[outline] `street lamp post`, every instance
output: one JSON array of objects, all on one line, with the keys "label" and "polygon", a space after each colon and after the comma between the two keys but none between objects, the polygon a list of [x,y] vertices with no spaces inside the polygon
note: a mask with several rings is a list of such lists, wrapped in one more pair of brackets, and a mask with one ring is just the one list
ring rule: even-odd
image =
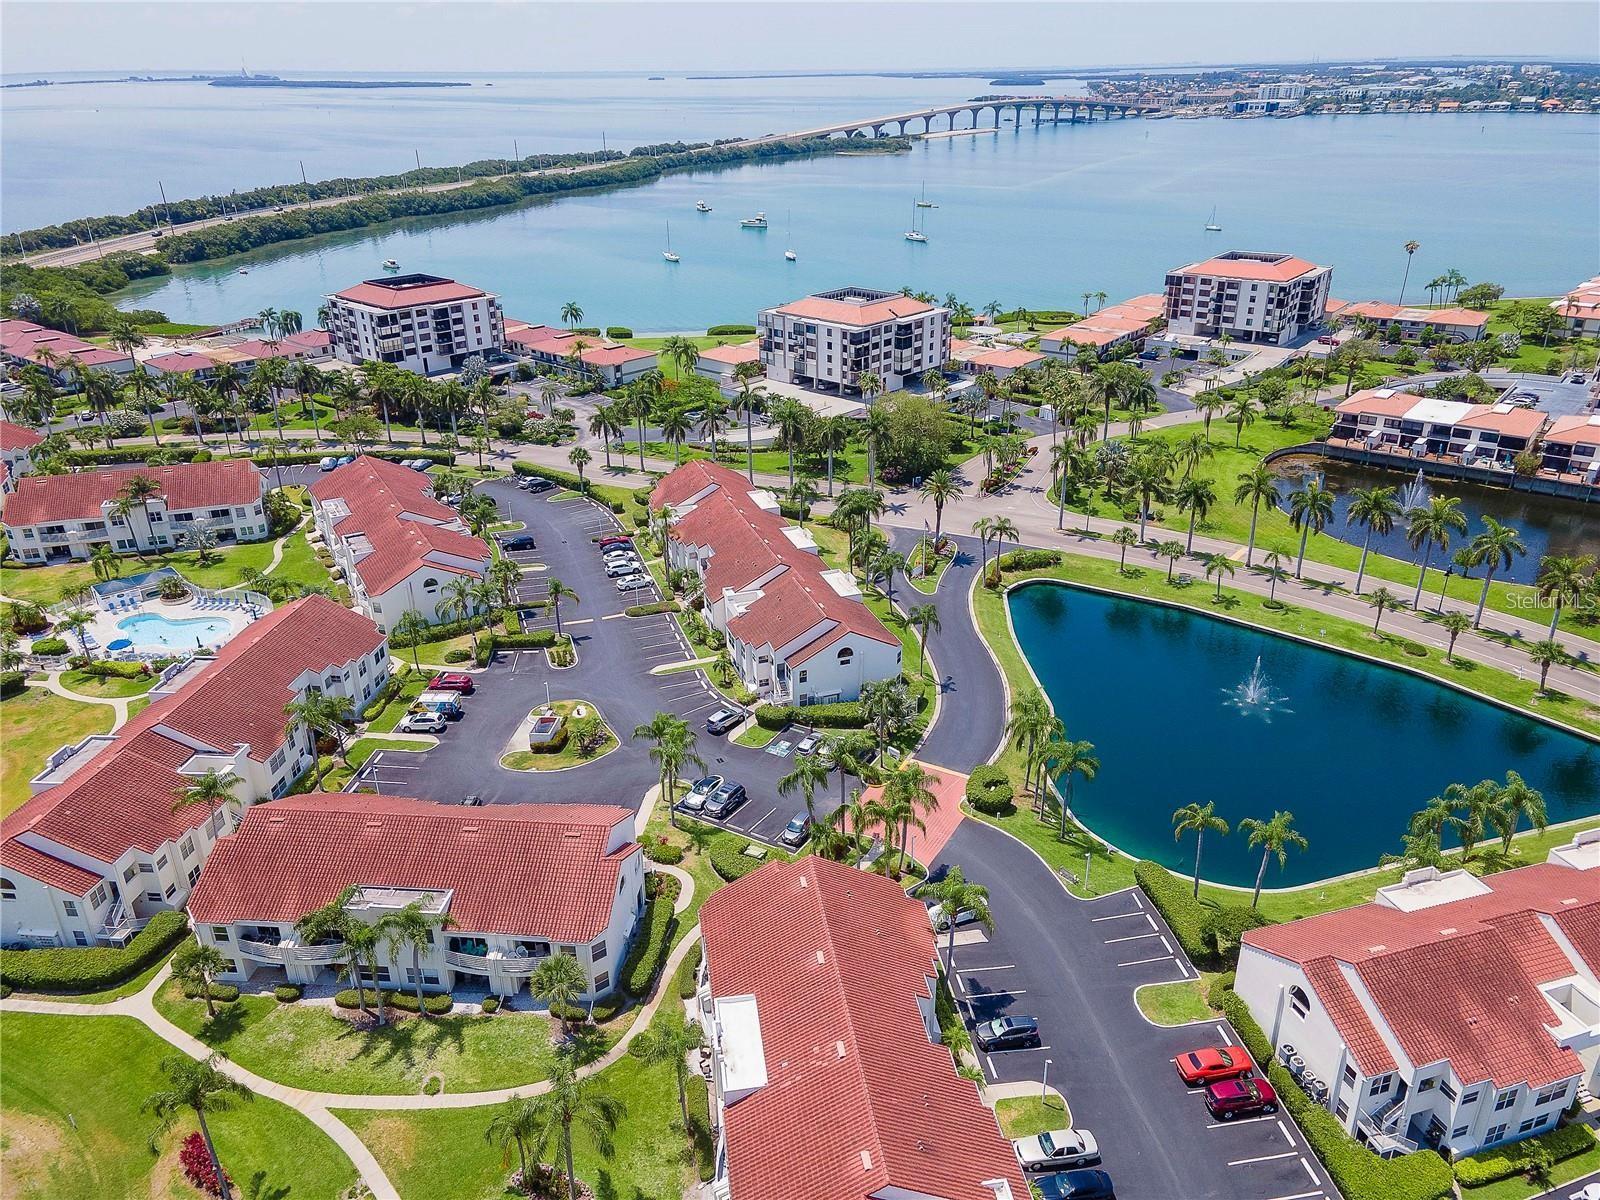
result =
[{"label": "street lamp post", "polygon": [[1053,1060],[1047,1057],[1044,1061],[1044,1068],[1041,1086],[1041,1099],[1042,1103],[1047,1097],[1048,1091],[1048,1072]]}]

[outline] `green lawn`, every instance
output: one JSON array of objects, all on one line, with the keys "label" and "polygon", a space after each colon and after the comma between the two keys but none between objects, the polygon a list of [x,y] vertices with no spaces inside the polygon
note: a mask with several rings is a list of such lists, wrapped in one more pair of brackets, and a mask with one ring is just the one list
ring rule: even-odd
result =
[{"label": "green lawn", "polygon": [[758,748],[765,747],[775,739],[780,731],[775,729],[769,729],[759,725],[754,725],[734,739],[735,743],[745,747]]},{"label": "green lawn", "polygon": [[1052,1094],[1043,1097],[1037,1095],[999,1099],[994,1110],[1003,1134],[1008,1140],[1071,1127],[1070,1111],[1062,1098]]},{"label": "green lawn", "polygon": [[[1246,429],[1239,448],[1233,446],[1235,428],[1217,418],[1210,429],[1214,454],[1201,462],[1197,473],[1214,484],[1218,502],[1196,526],[1196,532],[1245,544],[1250,534],[1251,509],[1233,502],[1233,492],[1239,477],[1272,450],[1313,440],[1325,434],[1329,422],[1324,414],[1313,421],[1303,419],[1287,430],[1261,419]],[[1288,555],[1290,571],[1299,548],[1300,535],[1283,509],[1263,509],[1258,516],[1256,562],[1269,550]],[[1138,530],[1137,499],[1130,497],[1107,500],[1102,486],[1090,494],[1068,499],[1067,509],[1112,520],[1122,520]],[[1360,561],[1360,548],[1325,534],[1309,538],[1306,558],[1347,570],[1351,584]],[[1368,556],[1367,578],[1404,586],[1407,602],[1417,581],[1416,565],[1375,553]],[[1531,587],[1496,582],[1490,587],[1488,609],[1524,618],[1534,607]],[[1189,519],[1175,504],[1156,504],[1150,530],[1169,529],[1184,537]],[[1475,605],[1482,587],[1482,578],[1451,578],[1448,595]],[[1143,433],[1139,440],[1183,443],[1199,428],[1194,424]],[[1560,627],[1585,636],[1596,637],[1597,625],[1580,621],[1580,613],[1564,612]],[[1442,578],[1436,564],[1446,557],[1435,552],[1435,568],[1429,571],[1427,595],[1436,596]]]},{"label": "green lawn", "polygon": [[[369,1146],[404,1200],[494,1200],[505,1195],[505,1182],[516,1161],[514,1148],[509,1164],[485,1137],[485,1129],[497,1110],[493,1106],[413,1112],[338,1110],[334,1112]],[[682,1131],[675,1084],[666,1065],[647,1066],[629,1054],[592,1078],[594,1087],[624,1104],[626,1112],[614,1136],[614,1153],[606,1159],[582,1131],[574,1135],[575,1173],[592,1188],[596,1197],[614,1200],[654,1200],[679,1196],[694,1177],[687,1140]],[[559,1160],[559,1151],[554,1145],[542,1155],[544,1161]],[[691,1086],[705,1086],[698,1078],[691,1078]]]},{"label": "green lawn", "polygon": [[390,750],[412,753],[422,752],[429,747],[420,743],[400,739],[365,736],[357,739],[350,744],[346,763],[339,762],[336,758],[332,760],[333,765],[327,769],[320,786],[321,791],[341,791],[362,767],[373,753],[380,750]]},{"label": "green lawn", "polygon": [[104,698],[125,698],[143,695],[153,687],[160,676],[155,673],[136,678],[123,678],[116,676],[97,676],[78,669],[62,673],[61,684],[70,690],[81,694]]},{"label": "green lawn", "polygon": [[[273,539],[259,542],[222,546],[211,552],[211,561],[204,566],[196,565],[196,553],[185,551],[163,554],[149,554],[142,560],[130,554],[119,559],[125,575],[139,574],[163,566],[171,566],[191,582],[206,588],[223,588],[240,583],[245,568],[264,570],[271,558]],[[13,599],[31,600],[47,606],[57,603],[67,591],[92,585],[96,580],[91,566],[86,562],[44,567],[22,567],[9,564],[0,568],[0,592]],[[329,582],[329,576],[313,558],[303,573],[306,582],[324,586]],[[287,562],[274,574],[302,578],[302,567],[290,569]],[[305,541],[297,535],[286,548],[286,554],[296,540]]]},{"label": "green lawn", "polygon": [[[177,1160],[177,1146],[196,1127],[191,1119],[181,1119],[153,1152],[147,1142],[156,1120],[139,1110],[147,1097],[168,1085],[157,1064],[175,1051],[131,1018],[109,1016],[88,1018],[11,1013],[0,1024],[0,1054],[7,1065],[0,1083],[6,1196],[24,1200],[101,1200],[106,1197],[148,1196],[155,1200],[190,1200],[199,1194],[184,1181]],[[286,1106],[261,1097],[209,1118],[222,1164],[248,1195],[283,1200],[330,1200],[356,1180],[352,1164],[327,1136]]]},{"label": "green lawn", "polygon": [[285,543],[282,559],[279,564],[270,574],[270,578],[287,580],[309,587],[328,587],[333,581],[330,571],[318,559],[315,551],[305,535],[309,525],[289,535]]},{"label": "green lawn", "polygon": [[[580,754],[575,741],[571,736],[559,751],[552,753],[534,753],[528,750],[517,750],[503,756],[500,761],[502,766],[518,771],[547,771],[574,767],[594,761],[620,745],[616,735],[601,717],[604,737],[599,746],[587,754]],[[569,719],[577,701],[553,701],[551,707]],[[599,709],[591,704],[585,704],[595,715],[599,715]]]},{"label": "green lawn", "polygon": [[109,732],[113,722],[113,710],[107,705],[74,702],[39,688],[28,688],[25,692],[0,703],[0,814],[9,813],[30,797],[28,780],[42,769],[47,756],[63,745],[76,742],[91,734]]},{"label": "green lawn", "polygon": [[[1460,1188],[1461,1200],[1527,1200],[1547,1194],[1545,1186],[1529,1184],[1523,1176],[1518,1176],[1480,1187]],[[1567,1195],[1559,1186],[1600,1170],[1600,1145],[1584,1153],[1556,1164],[1550,1171],[1551,1183],[1556,1187],[1548,1193],[1553,1197]]]},{"label": "green lawn", "polygon": [[[419,1092],[428,1074],[442,1074],[448,1092],[467,1092],[513,1086],[544,1079],[551,1050],[549,1020],[544,1016],[525,1011],[484,1016],[450,1016],[424,1019],[403,1018],[386,1027],[362,1032],[320,1005],[278,1003],[272,996],[246,995],[233,1004],[219,1005],[217,1019],[208,1020],[203,1001],[184,999],[178,986],[170,983],[157,997],[157,1008],[170,1020],[247,1069],[290,1086],[342,1093],[407,1094]],[[584,1046],[586,1058],[598,1057],[615,1038],[601,1033]],[[526,1011],[530,1002],[524,993],[514,1003]]]},{"label": "green lawn", "polygon": [[[658,367],[667,378],[677,380],[684,377],[676,363],[659,353],[667,341],[665,337],[621,338],[621,344],[658,353]],[[687,338],[697,349],[702,350],[722,345],[738,345],[755,339],[756,334],[747,335],[697,336]],[[692,366],[688,373],[692,378],[695,372]]]},{"label": "green lawn", "polygon": [[1205,998],[1205,985],[1203,981],[1187,980],[1142,987],[1135,993],[1138,1006],[1145,1017],[1157,1025],[1172,1026],[1208,1019],[1212,1014]]},{"label": "green lawn", "polygon": [[[1075,895],[1101,895],[1133,885],[1133,860],[1109,850],[1078,827],[1069,824],[1067,841],[1060,841],[1054,824],[1045,825],[1024,802],[1010,815],[992,819],[973,814],[1005,829],[1034,849],[1051,867],[1064,867],[1082,876],[1086,852],[1092,857],[1088,883],[1072,886]],[[1229,613],[1269,627],[1299,633],[1315,641],[1359,650],[1448,678],[1455,667],[1446,667],[1436,650],[1419,659],[1370,639],[1366,627],[1286,605],[1281,613],[1265,609],[1253,597],[1239,596],[1241,603]],[[1395,866],[1340,880],[1262,893],[1261,911],[1275,920],[1287,920],[1369,901],[1379,886],[1398,881],[1403,869]],[[1029,577],[1069,579],[1131,594],[1157,596],[1210,612],[1209,588],[1169,588],[1161,571],[1119,577],[1116,564],[1067,554],[1061,567],[1025,574]],[[1003,599],[996,593],[980,587],[974,599],[978,625],[1015,694],[1035,684],[1006,621]],[[1542,833],[1525,832],[1515,840],[1511,854],[1502,861],[1493,849],[1481,850],[1469,866],[1480,872],[1544,860],[1549,848],[1570,840],[1574,830],[1600,826],[1600,818],[1591,818]],[[1463,674],[1472,688],[1486,691],[1491,678],[1509,692],[1522,682],[1485,666]],[[1542,705],[1555,706],[1564,721],[1596,731],[1600,724],[1592,710],[1587,717],[1575,712],[1577,700],[1543,700]],[[1009,770],[1020,793],[1022,775],[1020,754],[1008,746],[997,761]],[[1239,903],[1241,892],[1202,884],[1202,897],[1214,902]]]},{"label": "green lawn", "polygon": [[[382,711],[370,720],[368,726],[369,731],[376,733],[391,732],[407,714],[412,701],[424,691],[432,674],[412,672],[404,681],[398,694],[391,699]],[[395,655],[401,655],[402,651],[396,650]]]}]

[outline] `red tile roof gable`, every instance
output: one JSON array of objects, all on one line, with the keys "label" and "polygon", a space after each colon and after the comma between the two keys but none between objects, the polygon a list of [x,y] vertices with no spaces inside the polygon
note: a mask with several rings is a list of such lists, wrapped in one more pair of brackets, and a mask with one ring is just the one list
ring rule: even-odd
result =
[{"label": "red tile roof gable", "polygon": [[116,499],[129,480],[139,475],[156,481],[170,511],[215,507],[251,507],[261,499],[264,475],[246,460],[220,460],[211,462],[106,469],[51,476],[26,476],[19,479],[15,493],[6,504],[4,524],[14,527],[64,520],[99,520],[103,515],[101,505]]}]

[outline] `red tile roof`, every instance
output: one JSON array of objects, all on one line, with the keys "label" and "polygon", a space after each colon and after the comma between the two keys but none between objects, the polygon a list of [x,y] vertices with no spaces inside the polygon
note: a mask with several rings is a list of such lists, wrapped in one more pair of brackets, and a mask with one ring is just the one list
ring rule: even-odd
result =
[{"label": "red tile roof", "polygon": [[42,443],[44,439],[42,435],[26,427],[7,421],[0,420],[0,451],[16,451],[27,450]]},{"label": "red tile roof", "polygon": [[787,521],[757,504],[745,476],[720,465],[697,459],[678,468],[658,483],[651,497],[652,508],[684,506],[710,488],[710,492],[674,521],[671,537],[680,542],[714,549],[704,572],[706,596],[718,601],[726,589],[745,591],[758,579],[769,578],[761,589],[763,594],[728,623],[729,632],[750,646],[771,645],[776,651],[821,625],[827,628],[788,654],[790,664],[799,664],[849,633],[898,647],[899,641],[861,601],[840,595],[823,576],[827,568],[819,556],[795,547],[784,534]]},{"label": "red tile roof", "polygon": [[141,475],[158,483],[169,511],[254,505],[261,500],[264,477],[249,461],[240,459],[134,468],[112,468],[53,476],[30,475],[18,480],[17,490],[7,504],[3,522],[10,528],[67,520],[98,520],[103,517],[102,504],[115,500],[130,479]]},{"label": "red tile roof", "polygon": [[131,364],[129,354],[94,344],[67,333],[18,319],[0,319],[0,352],[23,361],[44,365],[47,352],[61,362],[72,360],[83,366],[100,367]]},{"label": "red tile roof", "polygon": [[1368,413],[1380,416],[1402,417],[1423,400],[1422,396],[1409,392],[1387,389],[1364,389],[1355,393],[1335,407],[1336,412],[1361,414]]},{"label": "red tile roof", "polygon": [[1363,317],[1380,323],[1394,321],[1434,326],[1457,326],[1480,327],[1488,324],[1488,313],[1458,307],[1431,309],[1401,306],[1381,301],[1367,301],[1349,304],[1340,311],[1340,315],[1348,317]]},{"label": "red tile roof", "polygon": [[1103,346],[1146,331],[1151,321],[1164,316],[1165,298],[1158,294],[1145,294],[1101,309],[1068,326],[1041,334],[1041,340],[1068,341],[1078,344]]},{"label": "red tile roof", "polygon": [[194,921],[218,925],[241,921],[292,922],[327,904],[349,885],[451,891],[449,914],[460,929],[476,933],[520,934],[579,944],[597,939],[608,928],[623,866],[641,847],[630,839],[608,854],[614,827],[633,818],[632,810],[609,805],[516,804],[467,809],[411,799],[349,793],[296,795],[249,808],[238,830],[219,840],[188,903]]},{"label": "red tile roof", "polygon": [[[333,525],[340,538],[363,534],[374,549],[356,562],[356,570],[370,595],[379,595],[424,566],[454,574],[478,576],[492,555],[487,543],[461,529],[458,512],[433,498],[431,480],[424,474],[386,460],[363,455],[314,482],[310,490],[318,502],[341,501],[350,512]],[[439,558],[445,555],[481,564],[478,572]]]},{"label": "red tile roof", "polygon": [[1277,282],[1288,282],[1322,268],[1308,261],[1290,255],[1233,258],[1223,255],[1178,268],[1173,274],[1203,276],[1250,281]]},{"label": "red tile roof", "polygon": [[734,1200],[857,1200],[889,1194],[938,1196],[947,1200],[996,1200],[984,1181],[1004,1179],[1016,1200],[1030,1195],[1010,1147],[971,1082],[958,1077],[948,1049],[929,1040],[917,1000],[928,997],[935,960],[933,937],[922,906],[888,880],[813,856],[794,863],[770,863],[709,897],[699,913],[714,996],[755,996],[767,1082],[727,1107],[724,1116],[730,1189]]},{"label": "red tile roof", "polygon": [[1323,957],[1302,964],[1308,980],[1326,1009],[1330,1019],[1349,1048],[1363,1074],[1369,1078],[1397,1069],[1397,1062],[1347,979],[1339,962],[1331,957]]},{"label": "red tile roof", "polygon": [[1600,442],[1600,414],[1577,414],[1557,417],[1546,432],[1544,439],[1546,443],[1557,442],[1568,444]]},{"label": "red tile roof", "polygon": [[[1579,953],[1600,962],[1600,879],[1561,864],[1539,864],[1483,877],[1486,893],[1409,911],[1376,902],[1245,933],[1244,944],[1303,965],[1341,1034],[1367,1070],[1370,1064],[1380,1070],[1387,1051],[1373,1047],[1374,1016],[1386,1023],[1413,1064],[1422,1065],[1447,1057],[1462,1081],[1543,1084],[1578,1073],[1577,1057],[1557,1046],[1543,1027],[1551,1015],[1536,986],[1576,972],[1577,966],[1549,933],[1546,918],[1578,933]],[[1323,989],[1311,966],[1320,961],[1320,978],[1348,963],[1372,998],[1373,1012],[1352,1013],[1361,1002]]]},{"label": "red tile roof", "polygon": [[710,363],[731,366],[759,360],[759,347],[756,341],[752,340],[739,344],[708,347],[699,352],[698,358]]},{"label": "red tile roof", "polygon": [[380,309],[393,310],[449,303],[482,297],[488,294],[481,289],[446,279],[427,277],[432,281],[414,284],[405,282],[406,277],[398,277],[393,280],[368,280],[335,294],[335,298]]},{"label": "red tile roof", "polygon": [[778,306],[774,311],[788,317],[796,317],[852,326],[868,326],[894,320],[919,316],[934,311],[935,306],[905,295],[894,295],[885,298],[860,303],[817,296],[811,296]]},{"label": "red tile roof", "polygon": [[192,349],[180,349],[149,357],[143,361],[143,366],[148,370],[153,370],[161,373],[178,374],[208,370],[217,365],[215,360],[200,351]]}]

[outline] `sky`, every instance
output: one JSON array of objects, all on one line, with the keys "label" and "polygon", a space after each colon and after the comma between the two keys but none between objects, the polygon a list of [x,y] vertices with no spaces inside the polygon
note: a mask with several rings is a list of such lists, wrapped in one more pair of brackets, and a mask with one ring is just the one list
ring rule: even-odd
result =
[{"label": "sky", "polygon": [[1205,0],[1027,3],[946,0],[834,3],[829,0],[732,0],[726,3],[612,3],[446,0],[423,4],[325,0],[312,4],[271,0],[6,0],[0,7],[0,69],[9,77],[76,71],[196,71],[321,72],[914,70],[1261,62],[1417,56],[1595,57],[1600,47],[1600,4],[1559,0],[1273,0],[1259,4]]}]

